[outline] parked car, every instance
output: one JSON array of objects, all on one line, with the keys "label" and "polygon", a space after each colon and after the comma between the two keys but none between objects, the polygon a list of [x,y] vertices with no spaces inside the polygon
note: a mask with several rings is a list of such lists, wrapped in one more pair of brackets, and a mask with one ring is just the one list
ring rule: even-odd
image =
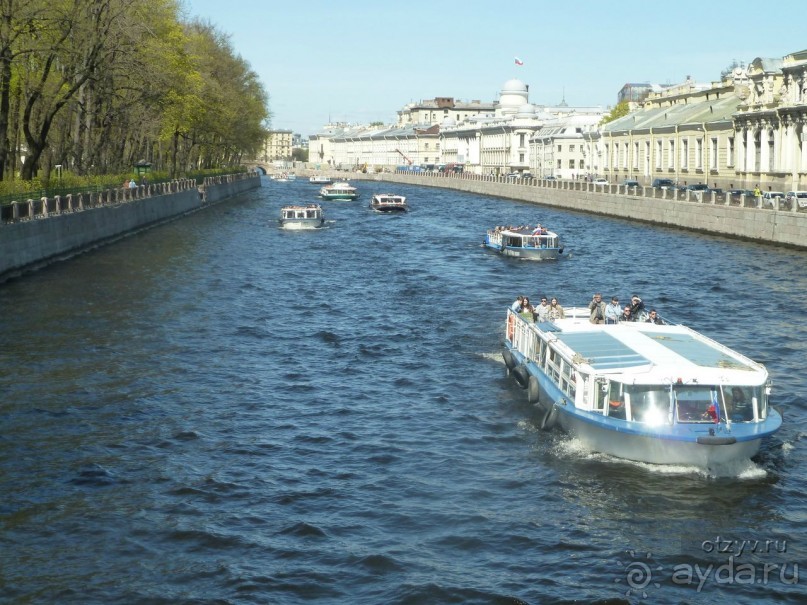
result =
[{"label": "parked car", "polygon": [[788,191],[785,198],[792,206],[793,201],[797,202],[800,208],[807,208],[807,191]]},{"label": "parked car", "polygon": [[522,177],[521,173],[516,172],[508,174],[506,178],[509,180],[518,180],[522,178]]},{"label": "parked car", "polygon": [[636,180],[631,179],[627,179],[623,182],[623,186],[632,188],[635,187],[639,187],[640,185],[638,181]]},{"label": "parked car", "polygon": [[784,192],[778,191],[767,191],[763,193],[763,198],[762,203],[763,207],[779,207],[779,204],[784,200],[785,196]]},{"label": "parked car", "polygon": [[605,178],[603,177],[599,177],[594,179],[593,184],[596,186],[600,186],[604,187],[606,186],[610,186],[610,185],[609,181]]},{"label": "parked car", "polygon": [[686,188],[687,189],[691,191],[705,191],[708,189],[708,185],[701,183],[697,183],[699,184],[695,184],[687,185]]},{"label": "parked car", "polygon": [[548,176],[542,177],[547,181],[553,181],[557,180],[555,176],[550,175]]},{"label": "parked car", "polygon": [[657,178],[652,181],[652,188],[669,189],[674,188],[675,184],[671,179],[661,178]]}]

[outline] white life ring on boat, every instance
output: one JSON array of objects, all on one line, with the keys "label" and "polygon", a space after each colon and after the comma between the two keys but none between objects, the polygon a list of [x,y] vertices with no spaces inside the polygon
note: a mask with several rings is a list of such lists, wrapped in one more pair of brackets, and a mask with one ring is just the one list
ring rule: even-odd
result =
[{"label": "white life ring on boat", "polygon": [[534,404],[539,403],[539,384],[538,380],[534,375],[530,375],[527,388],[528,392],[528,402]]},{"label": "white life ring on boat", "polygon": [[527,388],[529,380],[529,373],[525,365],[521,364],[513,368],[512,372],[517,381],[522,388]]},{"label": "white life ring on boat", "polygon": [[557,415],[558,413],[557,408],[554,404],[544,416],[541,422],[540,429],[547,431],[553,428],[557,421]]}]

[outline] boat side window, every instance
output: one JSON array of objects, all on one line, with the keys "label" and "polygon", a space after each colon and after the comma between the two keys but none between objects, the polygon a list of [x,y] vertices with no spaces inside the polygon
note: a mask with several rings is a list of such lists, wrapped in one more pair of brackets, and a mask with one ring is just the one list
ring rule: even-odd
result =
[{"label": "boat side window", "polygon": [[600,378],[593,381],[593,410],[605,414],[608,391],[608,381]]},{"label": "boat side window", "polygon": [[632,385],[626,388],[630,405],[631,417],[633,421],[656,425],[670,422],[670,396],[669,389],[654,385],[650,386]]},{"label": "boat side window", "polygon": [[565,361],[561,358],[560,360],[561,364],[561,390],[574,401],[576,394],[576,385],[575,381],[572,377],[571,364]]},{"label": "boat side window", "polygon": [[546,368],[546,372],[555,384],[560,384],[560,367],[562,360],[559,354],[554,349],[550,349],[548,362]]},{"label": "boat side window", "polygon": [[608,400],[608,411],[607,413],[609,417],[626,420],[627,418],[627,410],[624,391],[624,385],[620,383],[612,382],[608,393],[606,396]]}]

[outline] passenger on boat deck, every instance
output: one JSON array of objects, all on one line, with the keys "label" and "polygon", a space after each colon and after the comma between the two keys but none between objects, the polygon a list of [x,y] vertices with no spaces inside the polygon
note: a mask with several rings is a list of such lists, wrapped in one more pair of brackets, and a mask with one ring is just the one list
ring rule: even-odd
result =
[{"label": "passenger on boat deck", "polygon": [[631,313],[634,318],[638,318],[639,314],[643,312],[645,308],[644,304],[641,298],[637,295],[633,294],[631,298]]},{"label": "passenger on boat deck", "polygon": [[651,309],[648,315],[646,322],[655,324],[659,325],[663,325],[664,323],[661,317],[657,313],[656,309]]},{"label": "passenger on boat deck", "polygon": [[620,318],[620,322],[631,322],[635,320],[631,312],[631,306],[625,306],[622,314]]},{"label": "passenger on boat deck", "polygon": [[592,300],[589,304],[590,316],[590,322],[596,324],[603,324],[605,320],[606,303],[602,300],[602,296],[599,292],[594,295]]},{"label": "passenger on boat deck", "polygon": [[539,305],[535,307],[536,314],[537,316],[536,321],[541,322],[548,321],[551,308],[549,305],[546,297],[542,295],[541,300]]},{"label": "passenger on boat deck", "polygon": [[523,302],[525,297],[521,295],[519,295],[516,299],[511,305],[511,310],[516,313],[520,313],[521,311]]},{"label": "passenger on boat deck", "polygon": [[531,304],[528,297],[523,297],[522,307],[519,313],[523,318],[529,322],[534,322],[535,317],[534,313],[534,309]]},{"label": "passenger on boat deck", "polygon": [[550,303],[549,320],[561,319],[565,318],[565,313],[563,307],[559,305],[557,297],[552,297]]},{"label": "passenger on boat deck", "polygon": [[619,303],[618,297],[613,296],[610,303],[606,306],[605,313],[605,324],[616,324],[619,322],[622,309]]}]

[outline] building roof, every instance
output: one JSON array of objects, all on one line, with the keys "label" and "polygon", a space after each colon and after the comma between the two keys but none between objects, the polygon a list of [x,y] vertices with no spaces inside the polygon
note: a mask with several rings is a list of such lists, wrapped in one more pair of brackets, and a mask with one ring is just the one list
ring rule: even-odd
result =
[{"label": "building roof", "polygon": [[602,134],[642,130],[653,128],[667,128],[690,124],[695,125],[709,123],[731,121],[733,114],[737,112],[742,100],[734,94],[727,94],[717,99],[700,101],[695,103],[682,103],[669,106],[654,106],[650,108],[639,110],[605,124],[601,128]]}]

